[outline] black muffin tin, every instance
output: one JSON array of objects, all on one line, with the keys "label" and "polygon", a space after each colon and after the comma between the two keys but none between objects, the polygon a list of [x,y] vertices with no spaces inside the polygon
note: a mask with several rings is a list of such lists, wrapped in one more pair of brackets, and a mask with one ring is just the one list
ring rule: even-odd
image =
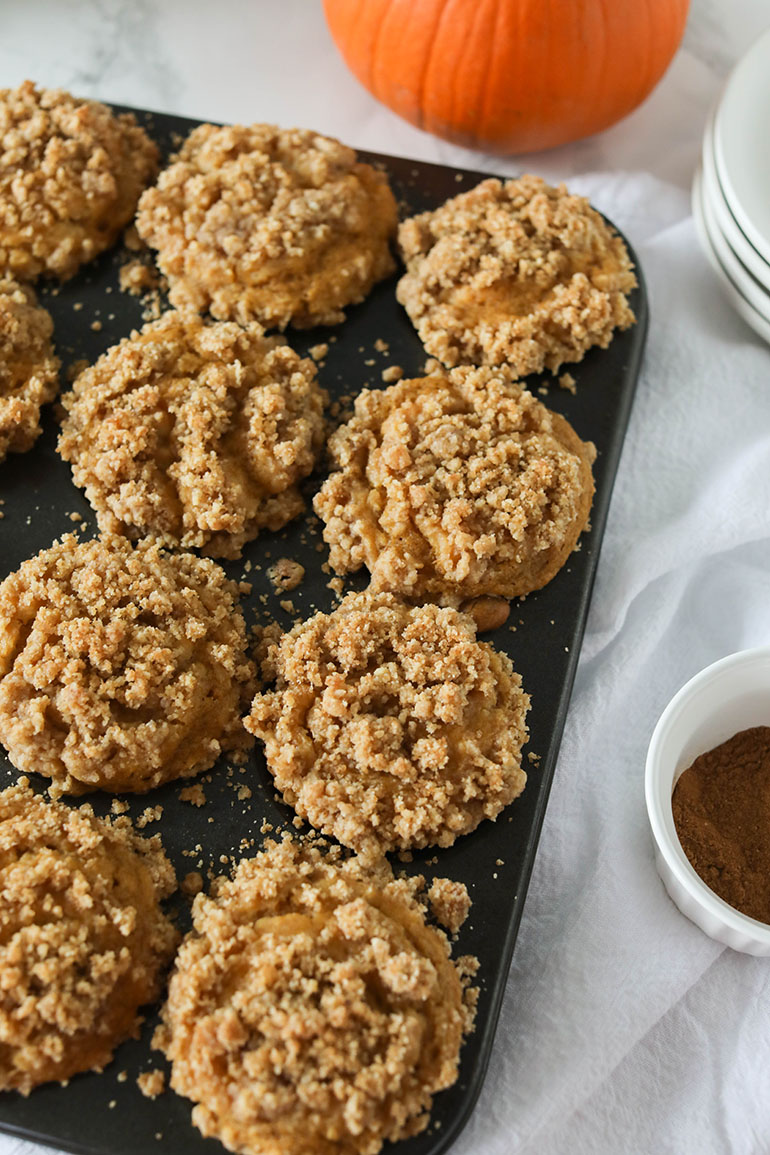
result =
[{"label": "black muffin tin", "polygon": [[[563,569],[545,589],[513,603],[509,622],[484,637],[511,657],[531,697],[530,738],[524,754],[529,779],[523,794],[498,817],[446,849],[416,853],[411,863],[393,862],[395,869],[464,881],[474,904],[453,950],[479,958],[479,1001],[475,1031],[464,1043],[459,1079],[455,1087],[436,1096],[428,1130],[391,1148],[400,1155],[436,1155],[450,1147],[468,1118],[484,1079],[559,748],[613,484],[634,394],[647,328],[647,303],[639,268],[639,285],[630,298],[638,322],[604,350],[594,349],[577,366],[564,366],[577,381],[574,395],[548,375],[527,380],[528,386],[598,448],[591,527]],[[123,1043],[105,1072],[78,1075],[65,1086],[43,1085],[26,1098],[14,1093],[0,1093],[0,1130],[86,1155],[213,1155],[224,1150],[216,1140],[204,1140],[190,1122],[191,1103],[170,1091],[151,1101],[139,1092],[136,1075],[167,1064],[149,1045],[158,1015],[150,1009],[139,1040]],[[138,796],[124,796],[133,818],[160,802],[163,816],[146,827],[146,834],[158,832],[179,876],[199,869],[206,879],[228,871],[243,853],[254,853],[264,841],[263,825],[291,829],[292,812],[276,798],[260,747],[241,770],[224,760],[201,779],[207,801],[200,809],[179,799],[181,782]],[[31,451],[0,462],[0,578],[67,531],[93,536],[96,518],[57,453],[55,406],[46,407],[42,436]],[[319,381],[343,406],[364,387],[383,388],[382,370],[399,364],[407,376],[420,376],[427,356],[394,293],[397,275],[377,286],[363,304],[350,308],[342,326],[286,334],[299,353],[328,341],[328,352],[319,368]],[[278,533],[265,533],[245,548],[242,560],[224,565],[231,577],[253,583],[253,592],[242,599],[248,626],[275,619],[283,626],[335,605],[319,523],[311,513]],[[142,301],[119,291],[119,268],[133,255],[121,248],[103,256],[62,287],[41,287],[40,298],[53,315],[63,380],[69,365],[83,358],[90,362],[144,321]],[[403,216],[434,207],[484,179],[484,174],[373,154],[361,155],[388,172]],[[161,114],[135,112],[166,156],[197,122]],[[301,585],[289,593],[276,593],[265,575],[269,564],[282,556],[298,560],[307,571]],[[0,786],[16,781],[17,773],[0,751]],[[178,918],[183,929],[189,925],[189,904],[177,895]],[[88,799],[99,813],[109,813],[111,799],[92,794]],[[324,476],[321,470],[305,485],[308,503]],[[365,586],[365,574],[345,583],[345,590]],[[239,787],[249,786],[251,798],[239,800]],[[47,782],[39,778],[33,788],[44,791]]]}]

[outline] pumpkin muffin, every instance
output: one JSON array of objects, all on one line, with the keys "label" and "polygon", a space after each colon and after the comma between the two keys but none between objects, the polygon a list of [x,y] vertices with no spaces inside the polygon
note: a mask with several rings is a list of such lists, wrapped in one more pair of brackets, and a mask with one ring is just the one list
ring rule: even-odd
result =
[{"label": "pumpkin muffin", "polygon": [[382,391],[363,391],[357,398],[353,417],[329,438],[329,452],[333,470],[314,499],[315,512],[323,519],[331,566],[339,575],[368,567],[372,588],[452,604],[483,596],[510,598],[538,589],[553,578],[572,551],[588,519],[594,489],[591,466],[595,455],[594,445],[582,442],[566,420],[543,405],[503,372],[463,367],[401,382]]},{"label": "pumpkin muffin", "polygon": [[138,233],[157,253],[158,265],[168,279],[171,304],[209,312],[218,319],[261,322],[266,328],[307,327],[342,322],[345,307],[363,300],[374,284],[396,268],[388,246],[397,225],[396,203],[384,174],[357,160],[354,152],[337,141],[303,129],[283,130],[267,124],[220,127],[207,124],[195,128],[152,189],[142,195],[137,218]]},{"label": "pumpkin muffin", "polygon": [[58,389],[59,360],[54,354],[51,340],[53,326],[49,311],[38,305],[32,288],[21,285],[12,278],[0,276],[0,462],[10,452],[23,452],[30,448],[41,433],[40,414],[42,405],[52,400]]},{"label": "pumpkin muffin", "polygon": [[239,557],[243,545],[264,529],[278,530],[306,508],[298,483],[311,471],[323,444],[325,392],[318,386],[313,361],[301,358],[279,337],[267,337],[256,322],[244,328],[232,322],[205,323],[196,312],[171,310],[111,348],[92,366],[81,373],[62,401],[67,414],[57,448],[72,465],[74,482],[85,490],[103,532],[125,534],[132,539],[152,532],[170,545],[200,548],[212,556]]},{"label": "pumpkin muffin", "polygon": [[426,1128],[433,1094],[456,1082],[461,1041],[473,1022],[459,967],[451,961],[445,934],[427,924],[412,881],[394,879],[384,859],[375,868],[287,840],[239,863],[232,878],[216,880],[210,897],[200,894],[193,904],[193,928],[179,950],[156,1042],[172,1062],[171,1087],[196,1103],[191,1117],[201,1132],[242,1155],[377,1155],[385,1142],[408,1137]]},{"label": "pumpkin muffin", "polygon": [[105,1067],[119,1043],[139,1034],[139,1008],[159,998],[163,974],[177,944],[178,935],[159,905],[176,887],[174,873],[157,838],[139,838],[126,817],[112,820],[97,818],[89,805],[75,808],[34,795],[24,779],[0,793],[0,925],[0,1089],[28,1093],[37,1085],[54,1080],[64,1082],[78,1072]]},{"label": "pumpkin muffin", "polygon": [[508,365],[517,377],[548,369],[555,373],[564,362],[578,362],[592,346],[607,347],[615,330],[628,328],[635,320],[626,297],[637,284],[624,242],[584,198],[569,193],[563,184],[556,188],[529,174],[513,181],[485,180],[475,188],[452,199],[435,211],[420,214],[400,224],[398,240],[407,271],[397,285],[397,299],[406,309],[427,351],[446,365]]},{"label": "pumpkin muffin", "polygon": [[0,584],[0,737],[14,765],[23,772],[36,772],[51,779],[51,796],[94,790],[144,792],[164,782],[196,774],[211,767],[222,751],[239,750],[249,743],[239,715],[253,694],[252,665],[246,654],[245,626],[237,601],[237,587],[215,562],[188,554],[166,554],[156,541],[142,541],[134,548],[121,537],[80,542],[70,534],[25,563]]},{"label": "pumpkin muffin", "polygon": [[114,115],[105,105],[89,100],[80,100],[63,91],[38,88],[28,80],[15,90],[0,89],[0,271],[28,281],[43,274],[63,279],[71,278],[80,266],[111,246],[134,214],[141,190],[154,178],[158,164],[158,150],[131,114]]},{"label": "pumpkin muffin", "polygon": [[523,790],[527,777],[521,765],[521,749],[528,735],[525,721],[529,700],[508,657],[476,639],[475,622],[466,614],[433,605],[409,606],[393,594],[350,593],[332,614],[320,613],[296,626],[269,649],[262,673],[278,678],[275,690],[257,695],[245,725],[265,743],[266,762],[285,801],[318,830],[371,857],[392,850],[451,845],[458,836],[474,830],[485,818],[492,819]]}]

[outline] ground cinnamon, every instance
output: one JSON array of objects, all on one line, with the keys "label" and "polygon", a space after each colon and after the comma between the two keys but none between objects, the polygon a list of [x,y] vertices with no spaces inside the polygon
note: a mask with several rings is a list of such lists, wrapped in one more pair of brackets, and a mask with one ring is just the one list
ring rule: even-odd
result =
[{"label": "ground cinnamon", "polygon": [[741,731],[720,745],[698,757],[678,780],[672,797],[673,817],[682,848],[699,876],[722,899],[745,914],[770,924],[770,726],[758,726]]}]

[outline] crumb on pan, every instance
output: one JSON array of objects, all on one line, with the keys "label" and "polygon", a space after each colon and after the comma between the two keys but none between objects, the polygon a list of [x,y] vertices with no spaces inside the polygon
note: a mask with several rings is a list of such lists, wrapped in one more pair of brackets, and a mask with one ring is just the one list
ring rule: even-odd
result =
[{"label": "crumb on pan", "polygon": [[202,786],[198,783],[190,786],[187,786],[180,790],[178,796],[181,801],[195,806],[199,808],[205,805],[207,800],[205,792]]},{"label": "crumb on pan", "polygon": [[157,270],[139,258],[134,259],[122,265],[119,271],[119,286],[122,291],[138,297],[157,289],[159,285],[159,275]]},{"label": "crumb on pan", "polygon": [[157,171],[159,152],[132,114],[114,115],[106,106],[95,101],[78,99],[61,90],[40,89],[28,80],[16,89],[0,89],[0,271],[28,281],[43,274],[65,279],[113,244],[134,213],[139,195]]},{"label": "crumb on pan", "polygon": [[34,1086],[54,1080],[65,1081],[79,1071],[104,1068],[120,1041],[139,1035],[139,1008],[159,997],[163,973],[179,938],[159,903],[176,889],[174,874],[157,838],[144,839],[135,834],[128,819],[107,820],[96,817],[90,806],[73,808],[32,793],[25,779],[0,793],[0,884],[3,932],[0,943],[0,1014],[3,1046],[0,1050],[0,1089],[29,1093]]},{"label": "crumb on pan", "polygon": [[24,563],[0,584],[0,737],[17,769],[50,777],[52,794],[98,790],[142,792],[171,779],[191,776],[211,767],[223,750],[239,750],[249,743],[239,715],[253,691],[253,668],[246,652],[246,631],[235,588],[217,563],[191,555],[166,553],[157,542],[143,541],[133,547],[121,537],[80,541],[72,533]]},{"label": "crumb on pan", "polygon": [[278,530],[305,508],[298,483],[310,473],[323,446],[325,392],[318,387],[314,363],[297,355],[280,337],[266,337],[259,325],[240,326],[229,322],[206,323],[194,312],[171,310],[114,346],[78,377],[62,402],[67,412],[58,445],[61,456],[72,464],[74,480],[95,509],[101,531],[134,537],[154,532],[169,544],[201,549],[212,556],[239,557],[244,544],[264,529]]},{"label": "crumb on pan", "polygon": [[428,895],[431,911],[438,922],[452,933],[457,933],[467,918],[471,905],[471,901],[466,887],[463,883],[443,878],[436,878],[432,883],[428,891]]},{"label": "crumb on pan", "polygon": [[412,597],[461,600],[483,596],[513,598],[547,584],[564,564],[586,526],[594,490],[591,466],[596,453],[593,444],[582,441],[562,416],[550,410],[501,370],[462,367],[423,378],[405,380],[384,390],[365,390],[357,397],[353,417],[330,436],[328,447],[332,470],[314,499],[314,510],[324,522],[323,536],[330,548],[329,561],[337,575],[368,567],[373,589],[388,589]]},{"label": "crumb on pan", "polygon": [[49,312],[38,304],[34,291],[0,272],[0,462],[10,452],[23,452],[31,448],[41,433],[40,415],[42,406],[53,399],[58,391],[59,360],[54,353],[52,343],[53,323]]},{"label": "crumb on pan", "polygon": [[455,1083],[462,1038],[472,1027],[473,997],[467,994],[469,966],[453,964],[445,935],[425,922],[424,910],[409,883],[394,878],[384,859],[374,866],[285,840],[238,864],[232,878],[216,880],[211,897],[200,895],[193,905],[194,926],[180,949],[155,1042],[172,1062],[171,1087],[194,1102],[193,1121],[204,1136],[211,1136],[244,1155],[377,1155],[383,1144],[416,1134],[425,1129],[434,1093]]},{"label": "crumb on pan", "polygon": [[165,1091],[166,1087],[166,1077],[164,1072],[158,1068],[142,1073],[137,1077],[136,1082],[139,1089],[144,1096],[150,1099],[155,1099]]},{"label": "crumb on pan", "polygon": [[367,592],[348,595],[331,614],[319,613],[294,628],[268,649],[269,672],[277,675],[276,689],[257,694],[244,725],[265,743],[266,762],[285,801],[319,830],[359,852],[372,855],[430,845],[448,846],[487,818],[493,818],[523,790],[527,776],[521,766],[521,749],[527,737],[526,717],[529,701],[508,657],[476,639],[473,620],[453,609],[429,605],[410,607],[394,595]]},{"label": "crumb on pan", "polygon": [[361,301],[375,283],[395,268],[389,245],[397,224],[396,204],[384,174],[357,159],[353,150],[332,139],[310,131],[261,124],[218,127],[206,123],[194,129],[153,187],[143,194],[136,217],[139,234],[157,253],[158,264],[168,279],[170,303],[210,312],[215,318],[248,322],[256,319],[267,327],[306,327],[343,321],[345,306]]},{"label": "crumb on pan", "polygon": [[276,590],[287,592],[296,588],[302,581],[305,575],[305,569],[300,563],[293,559],[283,557],[276,560],[267,570],[267,576]]},{"label": "crumb on pan", "polygon": [[180,884],[180,889],[182,893],[189,897],[194,897],[202,891],[203,887],[203,878],[199,871],[191,871],[184,876]]},{"label": "crumb on pan", "polygon": [[637,284],[624,242],[584,198],[569,193],[563,184],[555,189],[536,176],[527,175],[510,181],[490,179],[444,203],[441,207],[401,222],[398,241],[407,270],[397,286],[397,297],[409,315],[428,353],[447,365],[508,365],[517,376],[558,368],[563,362],[579,362],[591,346],[607,347],[615,330],[628,328],[635,319],[626,297]]}]

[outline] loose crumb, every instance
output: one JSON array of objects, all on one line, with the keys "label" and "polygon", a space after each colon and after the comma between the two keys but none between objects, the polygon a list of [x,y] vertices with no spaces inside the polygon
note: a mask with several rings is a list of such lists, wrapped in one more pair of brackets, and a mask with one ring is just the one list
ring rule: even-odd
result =
[{"label": "loose crumb", "polygon": [[273,563],[267,570],[267,577],[276,589],[287,592],[297,587],[305,577],[305,569],[300,563],[290,558],[282,557]]},{"label": "loose crumb", "polygon": [[464,923],[470,910],[471,902],[466,886],[462,883],[444,878],[438,878],[433,881],[428,892],[428,897],[432,913],[439,923],[444,926],[452,933],[456,933]]},{"label": "loose crumb", "polygon": [[198,783],[193,785],[186,787],[179,791],[178,797],[180,801],[189,803],[197,807],[202,807],[206,802],[206,795],[202,786]]},{"label": "loose crumb", "polygon": [[155,1099],[166,1090],[166,1077],[164,1072],[159,1069],[154,1069],[149,1071],[141,1073],[136,1079],[137,1085],[144,1096],[150,1099]]},{"label": "loose crumb", "polygon": [[159,821],[163,813],[163,806],[159,804],[152,807],[147,807],[136,820],[136,824],[137,828],[142,829],[152,822]]}]

